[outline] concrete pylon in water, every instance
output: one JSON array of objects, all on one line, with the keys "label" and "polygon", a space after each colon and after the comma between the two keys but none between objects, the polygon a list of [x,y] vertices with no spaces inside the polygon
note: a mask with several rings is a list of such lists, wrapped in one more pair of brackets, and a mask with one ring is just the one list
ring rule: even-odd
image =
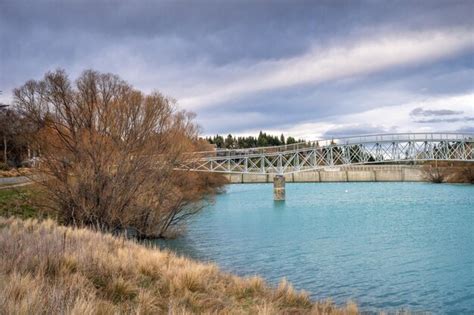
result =
[{"label": "concrete pylon in water", "polygon": [[277,201],[281,201],[285,200],[285,177],[282,175],[275,175],[273,179],[274,189],[274,200]]}]

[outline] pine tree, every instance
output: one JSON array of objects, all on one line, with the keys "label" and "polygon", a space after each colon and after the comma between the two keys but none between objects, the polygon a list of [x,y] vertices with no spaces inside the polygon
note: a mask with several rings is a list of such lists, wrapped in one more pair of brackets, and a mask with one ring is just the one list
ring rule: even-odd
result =
[{"label": "pine tree", "polygon": [[286,144],[284,134],[283,136],[283,132],[280,137],[280,141],[282,145],[285,145]]}]

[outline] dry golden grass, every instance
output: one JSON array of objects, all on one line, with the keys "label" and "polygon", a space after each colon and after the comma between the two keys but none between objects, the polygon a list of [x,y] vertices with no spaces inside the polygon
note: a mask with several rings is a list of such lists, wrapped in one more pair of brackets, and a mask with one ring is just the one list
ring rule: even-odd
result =
[{"label": "dry golden grass", "polygon": [[145,247],[134,242],[84,229],[74,229],[61,226],[50,220],[40,222],[35,220],[7,219],[0,217],[0,314],[193,314],[197,313],[206,314],[358,314],[357,305],[350,303],[340,309],[329,301],[313,303],[305,292],[298,292],[285,280],[276,288],[269,287],[260,277],[241,278],[221,271],[213,264],[201,263],[177,256],[169,252]]},{"label": "dry golden grass", "polygon": [[30,168],[13,168],[9,170],[0,170],[0,177],[10,177],[25,176],[29,176],[33,173],[32,172]]}]

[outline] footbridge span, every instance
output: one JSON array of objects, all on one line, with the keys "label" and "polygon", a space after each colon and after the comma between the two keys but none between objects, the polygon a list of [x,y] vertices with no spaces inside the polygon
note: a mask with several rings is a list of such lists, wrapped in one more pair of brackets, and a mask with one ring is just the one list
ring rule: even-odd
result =
[{"label": "footbridge span", "polygon": [[237,174],[269,174],[274,176],[274,200],[285,200],[285,186],[284,175],[299,172],[353,165],[431,161],[463,161],[474,162],[474,133],[398,133],[396,134],[379,134],[318,140],[280,146],[243,149],[217,149],[212,151],[188,153],[177,168],[180,170]]}]

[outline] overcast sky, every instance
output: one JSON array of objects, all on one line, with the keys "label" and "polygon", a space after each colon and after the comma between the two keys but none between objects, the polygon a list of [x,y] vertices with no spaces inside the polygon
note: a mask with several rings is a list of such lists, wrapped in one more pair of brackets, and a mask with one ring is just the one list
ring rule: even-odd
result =
[{"label": "overcast sky", "polygon": [[445,0],[405,1],[110,1],[40,1],[0,0],[0,78],[1,102],[11,102],[11,90],[32,78],[40,80],[46,71],[64,68],[74,80],[85,68],[115,73],[145,92],[157,90],[178,100],[180,107],[195,112],[204,134],[255,134],[260,130],[313,139],[324,137],[385,132],[436,131],[474,131],[474,1]]}]

